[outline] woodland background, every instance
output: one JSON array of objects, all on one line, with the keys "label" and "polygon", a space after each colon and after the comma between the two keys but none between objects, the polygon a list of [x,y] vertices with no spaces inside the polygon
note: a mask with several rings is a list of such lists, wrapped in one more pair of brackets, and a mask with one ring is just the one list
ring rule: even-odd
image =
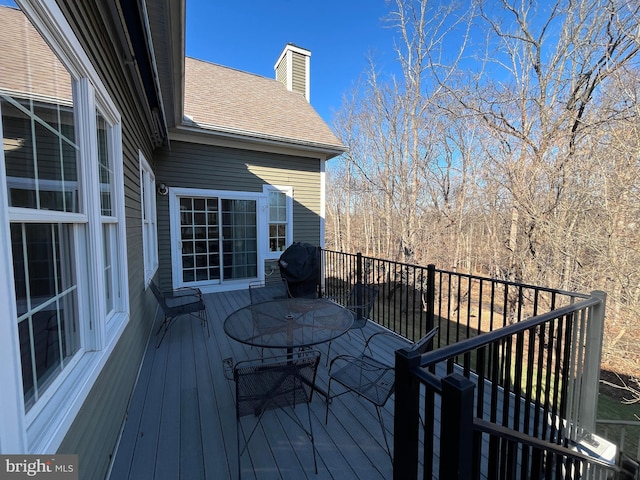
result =
[{"label": "woodland background", "polygon": [[374,55],[354,90],[345,95],[334,126],[349,152],[328,164],[326,248],[423,265],[433,263],[440,269],[468,272],[525,283],[585,293],[603,289],[608,295],[602,368],[640,379],[640,3],[636,0],[561,0],[553,1],[501,0],[445,2],[397,0],[390,3],[386,26],[394,30],[397,59],[393,73],[377,67]]}]

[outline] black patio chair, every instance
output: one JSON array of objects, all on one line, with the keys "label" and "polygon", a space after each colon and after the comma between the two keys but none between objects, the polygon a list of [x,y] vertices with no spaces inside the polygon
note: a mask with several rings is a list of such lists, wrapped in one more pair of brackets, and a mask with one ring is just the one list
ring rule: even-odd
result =
[{"label": "black patio chair", "polygon": [[153,281],[150,281],[150,287],[160,306],[163,312],[163,320],[156,334],[156,337],[162,330],[162,334],[157,343],[156,348],[160,345],[169,328],[172,326],[176,319],[184,315],[190,315],[199,318],[203,326],[206,324],[208,336],[210,336],[206,307],[200,290],[195,288],[183,288],[170,292],[162,292]]},{"label": "black patio chair", "polygon": [[[249,288],[250,302],[252,306],[273,300],[286,299],[287,297],[286,287],[283,282],[275,283],[266,287],[265,282],[259,281],[249,283]],[[254,333],[257,331],[263,332],[269,330],[272,325],[277,329],[281,320],[275,318],[262,310],[259,307],[251,311],[254,329]],[[264,355],[264,348],[261,348],[261,355]]]},{"label": "black patio chair", "polygon": [[[380,289],[374,285],[367,285],[358,283],[354,285],[349,294],[342,297],[326,297],[329,299],[343,306],[352,312],[354,320],[350,330],[360,330],[364,341],[366,342],[366,338],[363,330],[367,323],[369,315],[373,307],[374,302]],[[331,345],[329,341],[327,352],[327,364],[329,360]]]},{"label": "black patio chair", "polygon": [[[233,371],[236,396],[237,443],[238,477],[241,478],[241,458],[266,411],[276,409],[280,409],[294,421],[308,436],[312,445],[315,472],[317,475],[316,447],[315,446],[309,404],[312,400],[314,383],[321,352],[315,351],[305,351],[302,355],[296,356],[286,355],[265,359],[241,361],[236,364]],[[247,437],[242,427],[241,418],[250,415],[257,417],[257,421]],[[294,407],[300,404],[307,404],[308,429],[303,423],[295,412]],[[240,439],[241,431],[245,442],[244,447],[240,450]]]},{"label": "black patio chair", "polygon": [[[329,405],[334,398],[349,393],[353,393],[374,405],[378,419],[381,425],[385,444],[389,456],[393,460],[387,437],[381,410],[393,393],[395,385],[394,366],[373,357],[371,346],[372,342],[380,344],[379,340],[384,336],[393,337],[393,341],[398,342],[398,335],[390,331],[382,331],[372,334],[366,341],[362,353],[356,356],[352,355],[338,355],[330,362],[325,419],[325,423],[328,423]],[[437,330],[436,327],[418,342],[412,345],[412,349],[422,353],[428,348]],[[338,382],[343,388],[341,392],[331,395],[332,382]]]}]

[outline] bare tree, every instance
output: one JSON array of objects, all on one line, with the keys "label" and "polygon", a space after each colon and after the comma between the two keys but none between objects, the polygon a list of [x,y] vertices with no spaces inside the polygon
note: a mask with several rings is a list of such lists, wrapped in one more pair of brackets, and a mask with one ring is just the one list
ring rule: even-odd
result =
[{"label": "bare tree", "polygon": [[395,33],[399,74],[393,77],[378,69],[373,58],[358,91],[345,104],[339,132],[350,149],[339,168],[341,195],[334,195],[337,229],[348,234],[351,250],[365,249],[384,257],[479,272],[493,276],[569,290],[607,290],[609,316],[606,323],[605,362],[637,369],[640,349],[630,338],[637,338],[640,297],[640,225],[640,75],[639,2],[628,0],[556,0],[552,3],[515,0],[479,0],[470,6],[424,0],[395,0],[388,24]]}]

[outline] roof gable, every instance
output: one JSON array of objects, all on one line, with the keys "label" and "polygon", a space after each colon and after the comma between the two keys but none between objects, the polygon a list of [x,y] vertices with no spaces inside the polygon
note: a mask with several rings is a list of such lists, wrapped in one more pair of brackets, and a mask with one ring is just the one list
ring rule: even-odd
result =
[{"label": "roof gable", "polygon": [[346,149],[318,114],[302,95],[287,90],[281,82],[275,80],[192,58],[187,57],[185,63],[185,89],[184,112],[188,119],[184,124],[198,127],[205,130],[236,134],[261,139],[328,149],[337,154]]}]

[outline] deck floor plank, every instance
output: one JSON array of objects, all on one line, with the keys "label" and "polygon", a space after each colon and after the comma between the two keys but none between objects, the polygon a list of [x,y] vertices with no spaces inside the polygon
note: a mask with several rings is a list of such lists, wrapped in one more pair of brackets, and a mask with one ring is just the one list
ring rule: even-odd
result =
[{"label": "deck floor plank", "polygon": [[[205,295],[211,336],[195,318],[185,316],[177,321],[167,333],[159,348],[155,348],[156,337],[151,337],[130,406],[119,447],[114,459],[110,478],[114,480],[179,478],[200,479],[237,479],[236,431],[234,382],[224,376],[223,359],[230,357],[235,361],[257,358],[264,352],[232,340],[224,334],[223,323],[228,314],[249,303],[248,290]],[[373,405],[350,393],[336,398],[329,405],[329,420],[325,425],[325,397],[315,392],[311,405],[311,416],[317,453],[318,475],[314,473],[312,448],[308,436],[282,411],[266,411],[241,459],[242,477],[246,479],[387,479],[392,477],[392,466]],[[336,339],[331,346],[331,356],[342,354],[359,354],[364,347],[361,332],[353,332]],[[373,351],[374,356],[393,363],[393,351],[403,345],[401,339],[385,338]],[[317,386],[326,391],[328,380],[327,344],[316,347],[322,354],[317,376]],[[393,397],[384,406],[383,413],[389,444],[393,444]],[[306,408],[301,406],[294,409],[304,424],[308,424]],[[255,423],[255,417],[242,417],[243,429],[251,429]],[[368,323],[363,333],[368,336],[380,327]],[[279,350],[265,350],[264,355],[284,353]]]}]

